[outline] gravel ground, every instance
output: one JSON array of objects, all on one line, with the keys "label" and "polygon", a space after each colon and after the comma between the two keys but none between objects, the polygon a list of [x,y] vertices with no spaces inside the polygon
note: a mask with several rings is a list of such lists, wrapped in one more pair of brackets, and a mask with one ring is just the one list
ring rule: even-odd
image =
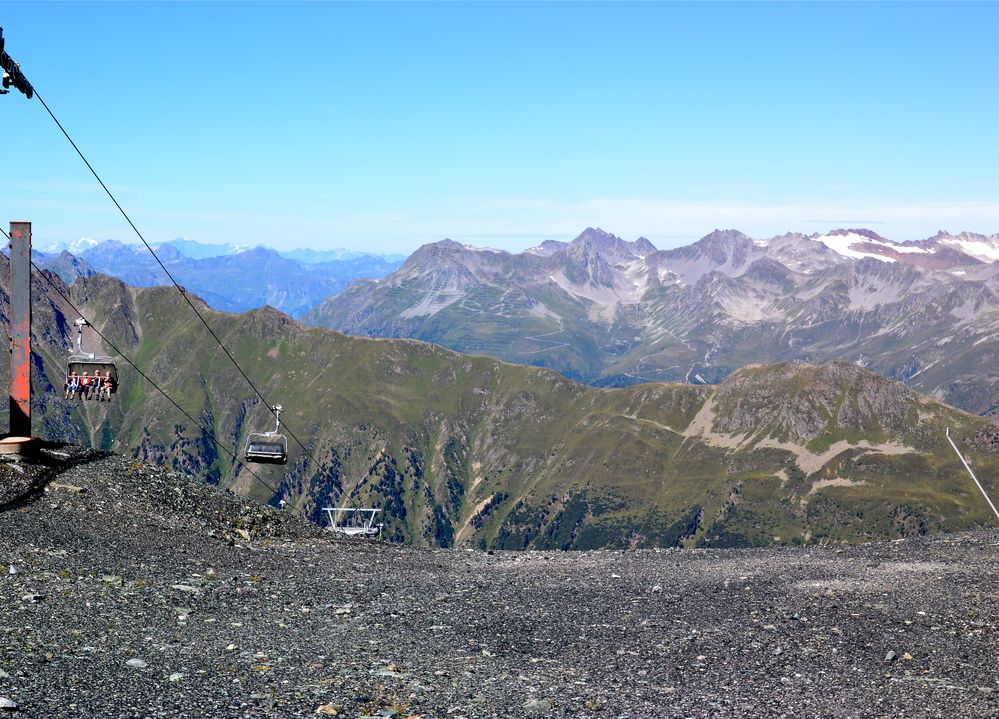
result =
[{"label": "gravel ground", "polygon": [[0,704],[12,703],[11,715],[29,717],[469,717],[999,717],[999,531],[857,546],[732,550],[524,553],[417,550],[367,541],[339,541],[292,516],[125,458],[69,447],[51,447],[33,462],[0,463]]}]

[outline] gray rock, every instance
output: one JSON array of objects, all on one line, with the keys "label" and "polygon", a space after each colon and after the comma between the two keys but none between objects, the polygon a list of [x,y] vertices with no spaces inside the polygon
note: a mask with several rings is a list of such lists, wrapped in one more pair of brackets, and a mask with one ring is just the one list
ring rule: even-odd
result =
[{"label": "gray rock", "polygon": [[892,650],[887,652],[884,658],[884,662],[893,662],[897,660],[898,656],[896,652]]},{"label": "gray rock", "polygon": [[529,699],[523,706],[524,711],[529,713],[538,714],[547,713],[552,711],[554,707],[554,702],[550,699],[546,698],[544,699]]},{"label": "gray rock", "polygon": [[11,711],[16,711],[19,709],[19,705],[12,700],[6,697],[0,697],[0,710]]},{"label": "gray rock", "polygon": [[126,663],[127,666],[137,669],[143,669],[148,666],[146,662],[138,658],[131,658]]},{"label": "gray rock", "polygon": [[182,584],[175,584],[171,585],[171,589],[187,593],[196,594],[200,593],[201,590],[198,588],[190,585]]}]

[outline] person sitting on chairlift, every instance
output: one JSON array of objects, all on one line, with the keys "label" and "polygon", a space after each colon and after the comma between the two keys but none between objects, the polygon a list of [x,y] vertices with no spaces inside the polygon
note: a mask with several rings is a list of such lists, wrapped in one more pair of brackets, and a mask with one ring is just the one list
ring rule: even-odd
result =
[{"label": "person sitting on chairlift", "polygon": [[110,370],[106,370],[104,378],[100,382],[100,392],[99,399],[103,401],[110,401],[113,388],[113,381]]},{"label": "person sitting on chairlift", "polygon": [[67,377],[65,388],[64,399],[74,398],[79,388],[79,378],[75,369]]},{"label": "person sitting on chairlift", "polygon": [[79,381],[79,390],[78,390],[80,398],[84,400],[88,400],[91,386],[91,379],[88,372],[84,371]]}]

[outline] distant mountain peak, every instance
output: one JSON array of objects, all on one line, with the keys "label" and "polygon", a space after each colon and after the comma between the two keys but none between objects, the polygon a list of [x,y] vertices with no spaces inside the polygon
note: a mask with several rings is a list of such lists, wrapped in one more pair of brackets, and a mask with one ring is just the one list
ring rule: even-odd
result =
[{"label": "distant mountain peak", "polygon": [[617,251],[623,249],[627,250],[629,244],[620,238],[599,228],[588,227],[569,244],[572,246],[589,245],[601,250]]},{"label": "distant mountain peak", "polygon": [[739,230],[731,229],[722,230],[716,229],[693,244],[695,246],[703,248],[716,247],[730,248],[735,247],[752,245],[753,239]]},{"label": "distant mountain peak", "polygon": [[657,249],[650,240],[644,237],[639,237],[632,245],[643,255],[658,251]]},{"label": "distant mountain peak", "polygon": [[442,249],[457,250],[466,250],[466,245],[448,238],[443,239],[423,246],[426,247],[437,247]]},{"label": "distant mountain peak", "polygon": [[871,230],[863,228],[841,229],[843,228],[830,231],[827,236],[847,236],[854,235],[864,237],[879,243],[890,243],[887,239],[879,235],[875,232]]},{"label": "distant mountain peak", "polygon": [[560,251],[564,249],[568,243],[554,240],[546,240],[537,246],[526,250],[526,253],[535,255],[548,256]]},{"label": "distant mountain peak", "polygon": [[619,240],[620,238],[600,228],[586,227],[572,242],[595,241],[608,241]]},{"label": "distant mountain peak", "polygon": [[283,257],[277,250],[261,245],[256,245],[246,249],[239,253],[248,258],[255,258],[278,259]]},{"label": "distant mountain peak", "polygon": [[754,241],[747,235],[738,230],[732,229],[721,230],[716,229],[690,246],[670,251],[671,254],[692,257],[702,256],[708,258],[713,264],[723,265],[730,261],[735,266],[742,266],[745,262],[748,255],[754,248]]},{"label": "distant mountain peak", "polygon": [[588,227],[569,244],[570,252],[575,252],[574,248],[585,246],[594,248],[598,253],[608,256],[613,259],[620,259],[644,256],[657,250],[646,238],[640,238],[634,242],[628,242],[619,237],[600,228]]},{"label": "distant mountain peak", "polygon": [[450,256],[468,251],[464,245],[449,238],[445,238],[441,240],[425,244],[421,246],[407,258],[402,267],[408,267],[425,262],[433,258],[445,256]]},{"label": "distant mountain peak", "polygon": [[752,240],[749,236],[742,232],[736,229],[716,229],[698,241],[700,242],[733,241]]},{"label": "distant mountain peak", "polygon": [[963,231],[957,235],[953,235],[948,232],[942,230],[925,242],[962,254],[977,261],[990,264],[999,260],[999,234],[994,234],[989,236],[973,232]]}]

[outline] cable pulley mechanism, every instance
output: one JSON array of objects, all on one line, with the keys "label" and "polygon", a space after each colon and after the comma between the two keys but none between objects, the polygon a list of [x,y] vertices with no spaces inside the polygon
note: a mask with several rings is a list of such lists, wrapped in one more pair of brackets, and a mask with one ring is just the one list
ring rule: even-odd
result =
[{"label": "cable pulley mechanism", "polygon": [[0,94],[8,94],[10,86],[22,92],[29,100],[34,96],[34,89],[21,70],[19,64],[14,61],[4,49],[3,29],[0,26],[0,67],[2,67],[2,88],[0,88]]}]

